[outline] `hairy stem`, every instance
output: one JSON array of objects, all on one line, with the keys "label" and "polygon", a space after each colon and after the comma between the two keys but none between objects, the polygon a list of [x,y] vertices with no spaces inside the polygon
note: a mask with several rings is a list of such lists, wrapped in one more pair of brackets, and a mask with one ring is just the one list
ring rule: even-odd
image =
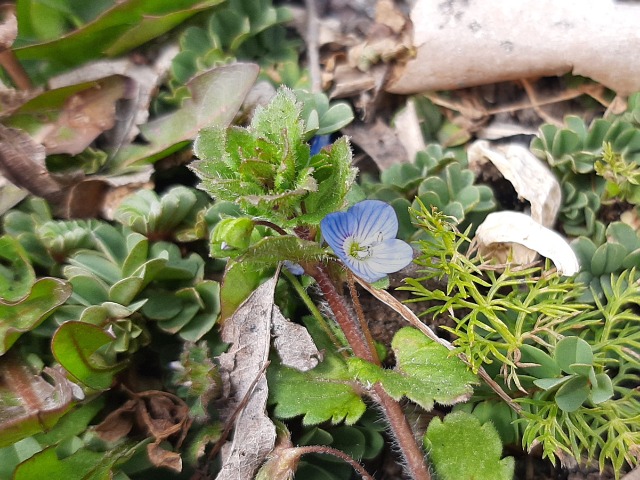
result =
[{"label": "hairy stem", "polygon": [[[305,266],[305,271],[315,279],[332,310],[340,327],[343,331],[347,340],[356,356],[372,363],[377,363],[377,355],[371,349],[359,322],[353,317],[348,308],[343,297],[339,294],[323,265],[316,264]],[[379,383],[373,386],[377,403],[381,406],[406,462],[407,469],[415,480],[430,480],[431,476],[424,460],[424,455],[416,440],[399,403],[389,396]],[[365,324],[362,328],[367,328]]]},{"label": "hairy stem", "polygon": [[319,454],[326,454],[335,456],[350,464],[363,480],[374,480],[372,476],[354,459],[350,456],[343,452],[334,448],[325,446],[305,446],[303,447],[296,447],[296,452],[301,455],[312,453]]}]

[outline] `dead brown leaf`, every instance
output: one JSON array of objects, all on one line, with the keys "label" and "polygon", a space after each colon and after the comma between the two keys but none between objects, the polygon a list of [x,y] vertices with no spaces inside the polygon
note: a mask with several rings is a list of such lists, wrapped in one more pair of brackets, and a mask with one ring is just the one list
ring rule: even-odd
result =
[{"label": "dead brown leaf", "polygon": [[351,137],[352,141],[365,151],[374,161],[380,170],[384,170],[397,163],[407,163],[409,159],[406,151],[393,129],[378,117],[373,125],[364,123],[353,123],[343,129],[342,132]]},{"label": "dead brown leaf", "polygon": [[52,178],[45,166],[45,150],[43,146],[37,143],[25,132],[18,129],[6,127],[0,124],[0,167],[5,177],[15,185],[24,188],[33,194],[54,202],[58,201],[60,197],[60,184]]},{"label": "dead brown leaf", "polygon": [[128,392],[132,398],[107,416],[95,429],[98,434],[103,440],[112,442],[120,439],[128,435],[140,435],[153,438],[153,442],[147,446],[147,452],[150,460],[155,466],[169,468],[179,472],[183,469],[180,454],[165,449],[160,445],[166,441],[170,441],[175,448],[179,447],[184,439],[190,427],[189,409],[185,402],[174,395],[167,392],[150,390],[138,393]]},{"label": "dead brown leaf", "polygon": [[64,153],[75,155],[80,153],[84,150],[94,141],[97,136],[110,129],[115,125],[116,102],[125,96],[127,85],[127,77],[116,75],[96,81],[96,84],[67,98],[59,116],[53,124],[45,128],[46,133],[42,139],[42,143],[45,147],[47,154]]},{"label": "dead brown leaf", "polygon": [[219,357],[222,378],[230,387],[230,412],[247,397],[245,408],[236,416],[233,440],[223,452],[223,464],[216,480],[251,480],[259,467],[274,447],[276,436],[275,427],[265,411],[268,394],[267,382],[262,371],[263,365],[268,361],[272,320],[276,307],[274,303],[274,293],[277,276],[262,284],[233,315],[224,322],[222,330],[222,341],[232,344],[228,352]]},{"label": "dead brown leaf", "polygon": [[282,364],[303,371],[310,370],[316,366],[321,358],[321,354],[317,349],[311,337],[306,329],[301,325],[292,322],[284,317],[276,306],[272,315],[272,323],[271,328],[274,339],[274,345],[282,361]]},{"label": "dead brown leaf", "polygon": [[70,409],[76,401],[84,397],[82,390],[75,384],[69,381],[61,371],[49,368],[44,368],[44,374],[52,379],[52,383],[36,373],[16,356],[10,353],[0,358],[0,446],[5,446],[25,437],[50,429],[64,413]]}]

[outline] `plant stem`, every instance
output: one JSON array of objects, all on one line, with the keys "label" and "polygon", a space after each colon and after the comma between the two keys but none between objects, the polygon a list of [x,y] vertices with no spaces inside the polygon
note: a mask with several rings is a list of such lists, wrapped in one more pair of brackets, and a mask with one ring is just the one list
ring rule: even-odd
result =
[{"label": "plant stem", "polygon": [[306,454],[312,453],[319,454],[326,454],[335,456],[350,464],[363,480],[374,480],[372,476],[355,460],[350,456],[340,450],[326,446],[317,445],[313,446],[296,447],[295,450],[300,456]]},{"label": "plant stem", "polygon": [[[410,426],[405,417],[400,404],[388,395],[381,385],[377,383],[373,387],[376,402],[381,406],[406,462],[406,467],[414,480],[432,480],[424,459],[424,454],[416,441]],[[306,264],[305,269],[306,273],[312,276],[316,281],[332,310],[340,327],[343,331],[347,340],[356,356],[372,363],[376,363],[377,356],[371,349],[358,321],[353,317],[348,308],[343,297],[339,294],[323,265],[315,264]]]},{"label": "plant stem", "polygon": [[294,288],[303,302],[320,326],[330,339],[337,349],[342,349],[344,345],[336,336],[331,328],[313,301],[312,301],[307,292],[298,279],[289,271],[285,267],[280,271],[287,279]]}]

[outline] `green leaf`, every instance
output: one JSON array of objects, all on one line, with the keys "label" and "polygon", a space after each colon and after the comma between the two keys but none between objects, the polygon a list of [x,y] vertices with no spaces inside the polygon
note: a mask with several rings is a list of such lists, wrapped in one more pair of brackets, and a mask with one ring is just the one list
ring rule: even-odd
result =
[{"label": "green leaf", "polygon": [[330,421],[335,424],[343,421],[349,425],[355,423],[366,410],[366,406],[354,388],[352,376],[341,359],[332,355],[326,355],[324,361],[312,370],[304,372],[273,362],[268,370],[268,376],[270,403],[275,404],[274,413],[277,417],[285,419],[303,415],[303,425],[315,425],[326,421]]},{"label": "green leaf", "polygon": [[249,262],[261,266],[275,266],[281,261],[288,260],[296,263],[307,262],[312,262],[320,260],[326,256],[326,252],[317,242],[313,242],[293,236],[283,236],[265,237],[250,247],[241,257],[236,260],[239,262]]},{"label": "green leaf", "polygon": [[475,480],[480,479],[503,480],[509,480],[513,478],[515,463],[513,457],[502,458],[502,445],[498,433],[490,422],[481,425],[479,420],[473,415],[460,411],[446,415],[443,421],[436,417],[430,422],[424,438],[425,447],[428,451],[430,459],[440,480]]},{"label": "green leaf", "polygon": [[192,95],[178,111],[158,118],[140,126],[141,134],[148,141],[144,145],[134,144],[120,149],[116,156],[110,163],[113,169],[124,169],[143,161],[153,162],[187,145],[197,134],[201,128],[216,126],[225,127],[231,122],[256,78],[258,70],[257,65],[237,63],[212,69],[193,78],[187,85]]},{"label": "green leaf", "polygon": [[616,243],[612,243],[608,242],[597,248],[591,261],[591,271],[593,275],[598,276],[614,272],[620,269],[622,266],[623,261],[628,252],[623,245]]},{"label": "green leaf", "polygon": [[136,447],[132,447],[131,442],[126,442],[106,452],[97,452],[82,448],[64,458],[59,458],[55,446],[46,449],[36,454],[19,465],[14,474],[13,480],[32,480],[36,478],[44,478],[74,480],[112,480],[111,470],[115,464],[123,462],[135,453]]},{"label": "green leaf", "polygon": [[566,412],[572,412],[576,410],[586,401],[590,394],[590,391],[588,383],[588,378],[580,376],[574,376],[560,387],[556,393],[555,398],[557,404],[560,409]]},{"label": "green leaf", "polygon": [[332,144],[330,149],[324,149],[310,160],[314,169],[315,167],[314,177],[317,181],[318,185],[317,191],[308,193],[304,201],[308,213],[303,215],[297,220],[297,224],[317,224],[328,214],[342,209],[347,194],[355,178],[355,171],[351,165],[352,161],[351,149],[347,137],[341,137]]},{"label": "green leaf", "polygon": [[53,278],[42,278],[35,283],[26,297],[17,303],[6,303],[0,299],[0,355],[4,355],[22,334],[33,329],[43,322],[52,312],[55,308],[62,304],[71,294],[71,286],[62,280]]},{"label": "green leaf", "polygon": [[330,107],[328,111],[321,116],[319,122],[319,128],[315,133],[315,135],[323,135],[332,133],[337,131],[344,127],[353,121],[354,115],[350,106],[343,102],[338,102]]},{"label": "green leaf", "polygon": [[386,370],[358,358],[349,359],[349,370],[359,381],[372,384],[380,382],[388,394],[398,401],[403,395],[417,403],[427,411],[431,410],[435,401],[445,405],[450,405],[468,399],[473,391],[472,384],[478,384],[477,378],[458,357],[452,356],[447,348],[431,340],[419,331],[411,327],[404,327],[396,333],[392,342],[392,348],[395,354],[397,365],[395,370]]},{"label": "green leaf", "polygon": [[220,292],[221,312],[221,319],[222,321],[231,316],[258,286],[273,275],[273,267],[262,267],[246,262],[241,263],[230,260],[227,264]]},{"label": "green leaf", "polygon": [[98,390],[106,389],[111,385],[115,373],[125,367],[123,364],[110,364],[98,351],[113,342],[114,338],[101,328],[91,324],[75,321],[70,321],[62,324],[55,333],[51,344],[52,352],[60,364],[77,379],[89,387]]},{"label": "green leaf", "polygon": [[117,303],[126,306],[130,304],[133,300],[141,291],[143,287],[143,279],[139,277],[126,277],[114,284],[109,291],[109,301]]},{"label": "green leaf", "polygon": [[29,291],[35,281],[35,274],[24,249],[17,240],[7,235],[3,235],[0,239],[0,301],[13,302],[17,301],[24,297]]},{"label": "green leaf", "polygon": [[534,380],[534,384],[540,388],[547,390],[555,388],[555,387],[564,383],[575,377],[572,375],[568,375],[570,376],[566,376],[559,378],[543,378]]},{"label": "green leaf", "polygon": [[[54,40],[14,49],[20,60],[35,60],[48,59],[47,74],[51,75],[65,69],[78,65],[91,59],[107,56],[115,56],[142,44],[166,32],[198,12],[209,8],[221,2],[221,0],[147,0],[137,1],[128,0],[119,2],[90,22],[66,35],[57,35]],[[43,21],[40,16],[37,21]]]},{"label": "green leaf", "polygon": [[596,382],[591,384],[591,390],[590,397],[591,401],[595,404],[599,404],[613,397],[614,393],[612,381],[610,377],[605,373],[600,373],[595,376]]},{"label": "green leaf", "polygon": [[593,354],[592,349],[588,342],[576,336],[568,336],[559,341],[554,350],[554,357],[559,367],[565,372],[570,374],[575,373],[572,368],[572,364],[582,364],[591,365],[593,362]]},{"label": "green leaf", "polygon": [[550,378],[555,377],[561,374],[561,370],[551,356],[537,347],[532,345],[525,344],[520,347],[520,351],[522,355],[520,362],[525,363],[538,364],[538,366],[528,367],[522,367],[523,371],[540,379],[545,378]]}]

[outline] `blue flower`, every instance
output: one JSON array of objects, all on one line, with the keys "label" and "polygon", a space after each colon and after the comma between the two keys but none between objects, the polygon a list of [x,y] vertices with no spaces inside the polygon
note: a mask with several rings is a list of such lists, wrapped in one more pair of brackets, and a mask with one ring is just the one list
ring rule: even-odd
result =
[{"label": "blue flower", "polygon": [[368,282],[374,282],[384,277],[388,274],[402,269],[412,261],[413,251],[410,245],[403,241],[395,238],[398,230],[398,223],[396,213],[391,206],[381,201],[375,200],[367,200],[358,203],[345,212],[338,212],[327,215],[321,222],[321,230],[324,238],[335,253],[349,269]]}]

